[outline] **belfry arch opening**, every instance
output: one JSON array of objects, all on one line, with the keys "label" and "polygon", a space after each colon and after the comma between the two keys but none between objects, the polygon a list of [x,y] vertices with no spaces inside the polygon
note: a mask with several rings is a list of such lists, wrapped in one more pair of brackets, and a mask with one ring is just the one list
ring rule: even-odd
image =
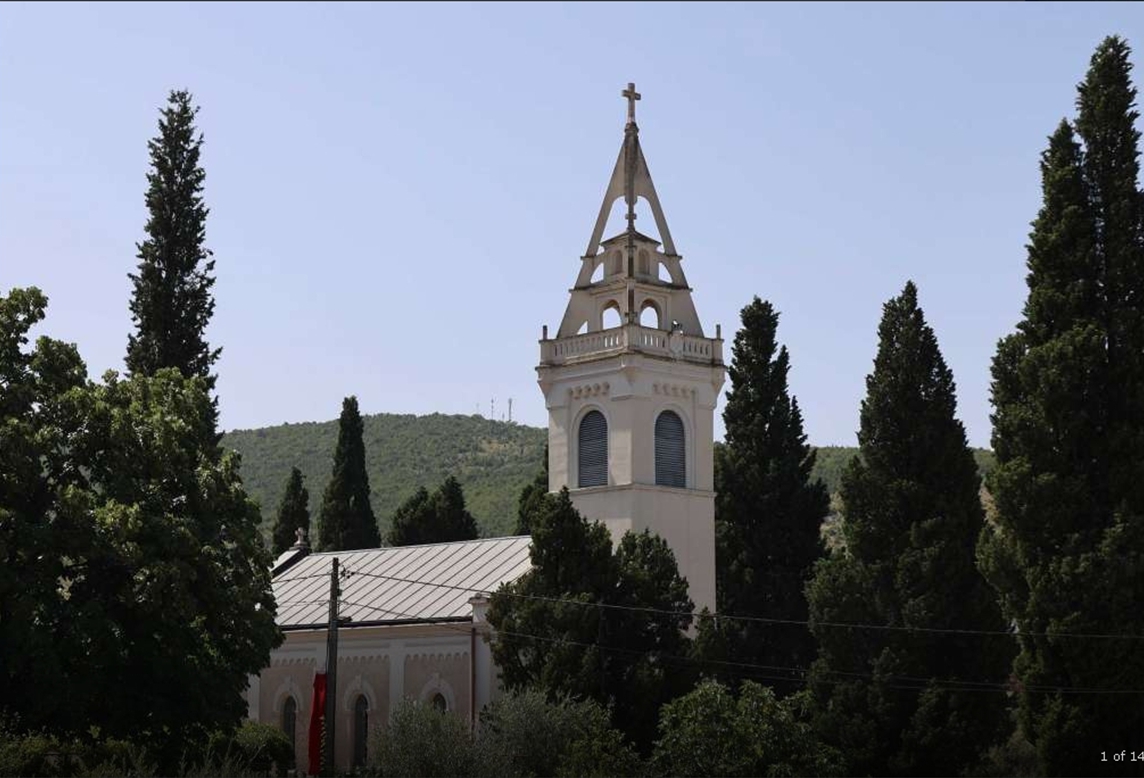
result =
[{"label": "belfry arch opening", "polygon": [[641,326],[646,328],[661,329],[662,315],[656,303],[650,300],[646,300],[641,307],[639,321]]},{"label": "belfry arch opening", "polygon": [[621,326],[622,322],[622,316],[618,304],[613,301],[607,304],[602,312],[602,329],[609,329]]}]

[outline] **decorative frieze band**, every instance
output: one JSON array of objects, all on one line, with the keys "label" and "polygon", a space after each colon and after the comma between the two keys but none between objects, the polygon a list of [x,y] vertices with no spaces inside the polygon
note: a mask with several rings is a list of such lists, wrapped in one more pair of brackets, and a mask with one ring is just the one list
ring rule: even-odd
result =
[{"label": "decorative frieze band", "polygon": [[682,397],[694,397],[696,394],[696,389],[685,386],[669,384],[653,383],[653,393],[660,394],[667,396]]},{"label": "decorative frieze band", "polygon": [[610,390],[610,384],[606,382],[587,385],[583,385],[569,388],[568,392],[570,396],[577,399],[604,395],[608,395]]}]

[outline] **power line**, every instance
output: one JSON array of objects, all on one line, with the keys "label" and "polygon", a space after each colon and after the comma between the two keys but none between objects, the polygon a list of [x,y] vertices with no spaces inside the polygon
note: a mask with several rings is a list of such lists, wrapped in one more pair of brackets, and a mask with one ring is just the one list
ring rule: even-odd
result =
[{"label": "power line", "polygon": [[[750,673],[751,677],[782,681],[800,680],[795,675],[805,679],[809,672],[806,668],[717,660],[604,645],[599,642],[585,642],[498,629],[489,639],[500,641],[504,637],[513,637],[585,648],[595,648],[601,651],[640,657],[650,657],[674,663],[717,665],[739,670],[765,671],[770,674]],[[945,679],[910,676],[885,676],[884,687],[898,690],[921,691],[936,683],[944,691],[1007,693],[1012,690],[1007,683],[961,679]],[[1144,694],[1144,690],[1106,689],[1025,684],[1024,688],[1031,692],[1074,694]],[[873,673],[830,670],[829,674],[842,677],[837,679],[817,678],[819,682],[837,684],[854,679],[875,679],[881,677]],[[401,618],[413,618],[413,615],[364,603],[342,600],[344,604],[372,610]],[[441,622],[438,626],[468,636],[470,628]],[[785,674],[776,676],[777,671]]]},{"label": "power line", "polygon": [[[1023,637],[1144,640],[1144,635],[1092,633],[1054,633],[1019,631],[958,629],[952,628],[917,627],[846,622],[817,621],[812,625],[824,627],[957,635],[967,635],[1009,637]],[[677,611],[664,609],[533,595],[505,591],[497,592],[444,583],[392,576],[355,570],[352,574],[403,583],[429,586],[489,595],[496,593],[517,598],[620,610],[651,613],[681,618],[686,617],[696,618],[702,616],[701,611]],[[811,627],[812,622],[808,620],[770,618],[761,616],[712,613],[712,618],[736,621]],[[278,579],[282,582],[295,579]]]}]

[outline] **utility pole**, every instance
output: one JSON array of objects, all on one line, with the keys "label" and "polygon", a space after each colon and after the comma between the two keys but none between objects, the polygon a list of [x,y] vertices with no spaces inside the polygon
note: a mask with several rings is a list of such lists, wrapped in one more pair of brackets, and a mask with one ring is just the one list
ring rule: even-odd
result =
[{"label": "utility pole", "polygon": [[323,775],[334,776],[334,768],[336,700],[336,684],[338,641],[338,611],[340,591],[339,584],[339,560],[336,556],[331,563],[329,621],[327,643],[327,668],[325,710],[325,745]]},{"label": "utility pole", "polygon": [[508,400],[508,422],[511,423],[512,421],[512,409],[513,399],[510,397]]}]

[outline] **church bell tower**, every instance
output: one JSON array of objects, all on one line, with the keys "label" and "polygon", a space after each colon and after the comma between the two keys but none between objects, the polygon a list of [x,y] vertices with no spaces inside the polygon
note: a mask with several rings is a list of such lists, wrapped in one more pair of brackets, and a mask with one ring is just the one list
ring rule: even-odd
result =
[{"label": "church bell tower", "polygon": [[[604,522],[616,543],[625,531],[648,529],[664,538],[673,550],[696,607],[715,609],[715,570],[713,452],[713,415],[725,376],[720,328],[708,339],[696,313],[680,256],[676,251],[640,145],[634,103],[641,98],[630,83],[622,94],[629,102],[623,143],[566,309],[554,339],[544,327],[538,376],[549,414],[549,487],[553,492],[567,486],[577,509],[585,518]],[[613,203],[622,196],[627,207],[625,231],[605,240],[603,234]],[[642,196],[652,212],[659,242],[635,230],[635,205]]]}]

